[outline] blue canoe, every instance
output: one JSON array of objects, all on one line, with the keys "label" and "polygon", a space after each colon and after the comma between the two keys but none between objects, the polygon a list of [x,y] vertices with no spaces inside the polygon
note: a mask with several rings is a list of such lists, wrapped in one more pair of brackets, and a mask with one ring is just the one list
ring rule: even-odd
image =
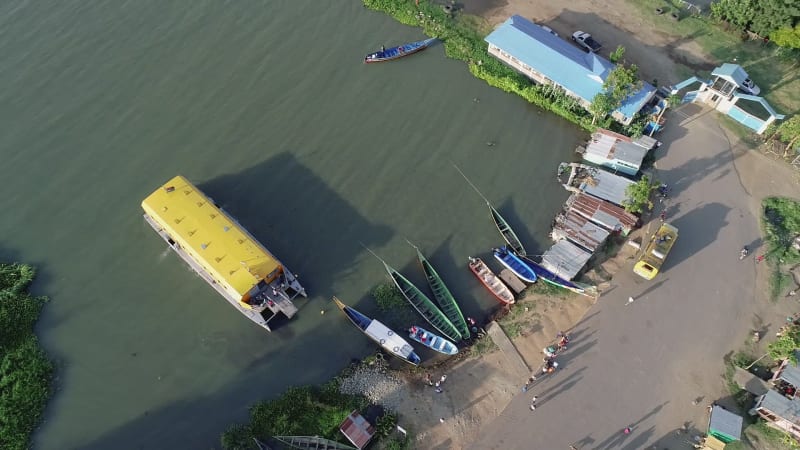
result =
[{"label": "blue canoe", "polygon": [[399,46],[386,49],[384,48],[377,52],[367,55],[364,60],[365,63],[370,63],[388,61],[398,59],[418,52],[428,47],[437,38],[431,38],[426,40],[409,43]]},{"label": "blue canoe", "polygon": [[493,254],[498,261],[524,281],[531,283],[535,283],[537,278],[536,274],[532,268],[518,256],[506,246],[502,246],[493,250]]},{"label": "blue canoe", "polygon": [[412,326],[409,330],[409,337],[427,347],[435,351],[448,355],[454,355],[458,353],[458,349],[456,345],[442,337],[434,334],[418,326]]},{"label": "blue canoe", "polygon": [[585,289],[582,288],[573,283],[558,276],[552,272],[538,264],[528,258],[525,258],[528,267],[530,267],[536,274],[538,278],[546,282],[569,290],[581,294],[585,293]]}]

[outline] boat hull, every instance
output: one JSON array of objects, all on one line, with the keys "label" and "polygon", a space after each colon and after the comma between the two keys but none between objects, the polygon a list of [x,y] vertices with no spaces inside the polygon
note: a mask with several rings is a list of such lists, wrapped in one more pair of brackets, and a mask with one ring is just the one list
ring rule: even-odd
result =
[{"label": "boat hull", "polygon": [[424,50],[436,39],[432,38],[421,41],[414,42],[383,50],[367,55],[364,60],[365,63],[373,63],[390,61],[402,58]]},{"label": "boat hull", "polygon": [[527,253],[520,240],[508,223],[492,205],[487,202],[492,219],[501,235],[511,249],[517,254],[523,256]]},{"label": "boat hull", "polygon": [[386,269],[393,281],[404,297],[434,328],[445,336],[456,342],[462,341],[462,336],[456,327],[447,317],[427,296],[405,277],[396,270],[384,263]]},{"label": "boat hull", "polygon": [[500,302],[507,305],[515,304],[514,294],[511,291],[488,267],[480,258],[476,258],[470,257],[468,266],[472,272],[490,293]]},{"label": "boat hull", "polygon": [[533,269],[507,247],[505,246],[493,250],[493,254],[497,260],[521,279],[529,283],[535,283],[537,278],[536,274]]},{"label": "boat hull", "polygon": [[339,309],[347,316],[350,321],[366,335],[389,353],[408,363],[416,366],[421,362],[421,358],[415,353],[412,346],[404,339],[380,322],[370,318],[351,307],[345,305],[338,299],[334,297],[334,301]]},{"label": "boat hull", "polygon": [[463,339],[468,339],[470,336],[470,332],[463,315],[454,297],[438,273],[417,247],[418,259],[426,276],[428,283],[441,310],[455,326]]},{"label": "boat hull", "polygon": [[444,338],[422,328],[417,326],[414,326],[409,329],[409,338],[437,352],[448,355],[454,355],[458,353],[458,349],[456,345]]}]

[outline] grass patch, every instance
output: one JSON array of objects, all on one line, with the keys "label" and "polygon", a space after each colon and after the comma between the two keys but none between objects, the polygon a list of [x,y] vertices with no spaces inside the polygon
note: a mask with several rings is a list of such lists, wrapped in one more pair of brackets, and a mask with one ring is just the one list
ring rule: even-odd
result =
[{"label": "grass patch", "polygon": [[792,276],[781,271],[777,265],[773,265],[769,280],[770,294],[770,299],[773,301],[777,301],[786,292],[793,282]]},{"label": "grass patch", "polygon": [[[630,0],[629,4],[640,11],[640,17],[658,31],[677,36],[674,43],[678,44],[687,40],[693,41],[700,45],[704,51],[714,59],[716,65],[726,62],[734,62],[742,66],[761,89],[761,93],[778,112],[791,113],[800,110],[800,61],[797,51],[793,52],[759,41],[743,40],[741,32],[734,29],[726,30],[724,24],[704,15],[694,15],[688,16],[689,12],[678,7],[678,2],[670,0]],[[707,76],[711,73],[688,62],[684,63],[697,75]],[[655,9],[666,5],[670,9],[664,15],[655,15]],[[678,21],[671,19],[670,12],[680,11],[683,18]]]},{"label": "grass patch", "polygon": [[483,336],[476,338],[473,345],[470,348],[470,352],[471,356],[476,357],[496,351],[498,347],[488,335],[483,335]]},{"label": "grass patch", "polygon": [[764,420],[759,419],[757,422],[747,427],[744,431],[745,436],[754,444],[754,447],[762,449],[775,449],[800,450],[800,446],[796,440],[786,433],[768,426]]}]

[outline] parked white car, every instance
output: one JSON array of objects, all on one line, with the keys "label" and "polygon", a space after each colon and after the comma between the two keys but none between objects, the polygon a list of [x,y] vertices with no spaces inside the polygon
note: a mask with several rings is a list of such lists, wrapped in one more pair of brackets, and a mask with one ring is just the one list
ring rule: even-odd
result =
[{"label": "parked white car", "polygon": [[572,40],[576,42],[580,46],[586,50],[595,53],[601,49],[601,44],[595,40],[593,38],[589,33],[581,31],[575,31],[572,36]]},{"label": "parked white car", "polygon": [[745,93],[753,95],[759,95],[760,89],[750,78],[746,78],[743,82],[740,88]]}]

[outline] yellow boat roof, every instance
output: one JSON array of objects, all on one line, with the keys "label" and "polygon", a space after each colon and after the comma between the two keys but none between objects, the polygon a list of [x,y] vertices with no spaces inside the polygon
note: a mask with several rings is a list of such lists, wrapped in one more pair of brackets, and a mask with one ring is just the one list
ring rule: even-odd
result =
[{"label": "yellow boat roof", "polygon": [[218,280],[226,283],[242,296],[260,281],[281,267],[279,263],[268,251],[234,220],[219,208],[206,196],[183,176],[176,176],[143,200],[142,207],[147,214],[163,227],[168,234],[191,254]]}]

